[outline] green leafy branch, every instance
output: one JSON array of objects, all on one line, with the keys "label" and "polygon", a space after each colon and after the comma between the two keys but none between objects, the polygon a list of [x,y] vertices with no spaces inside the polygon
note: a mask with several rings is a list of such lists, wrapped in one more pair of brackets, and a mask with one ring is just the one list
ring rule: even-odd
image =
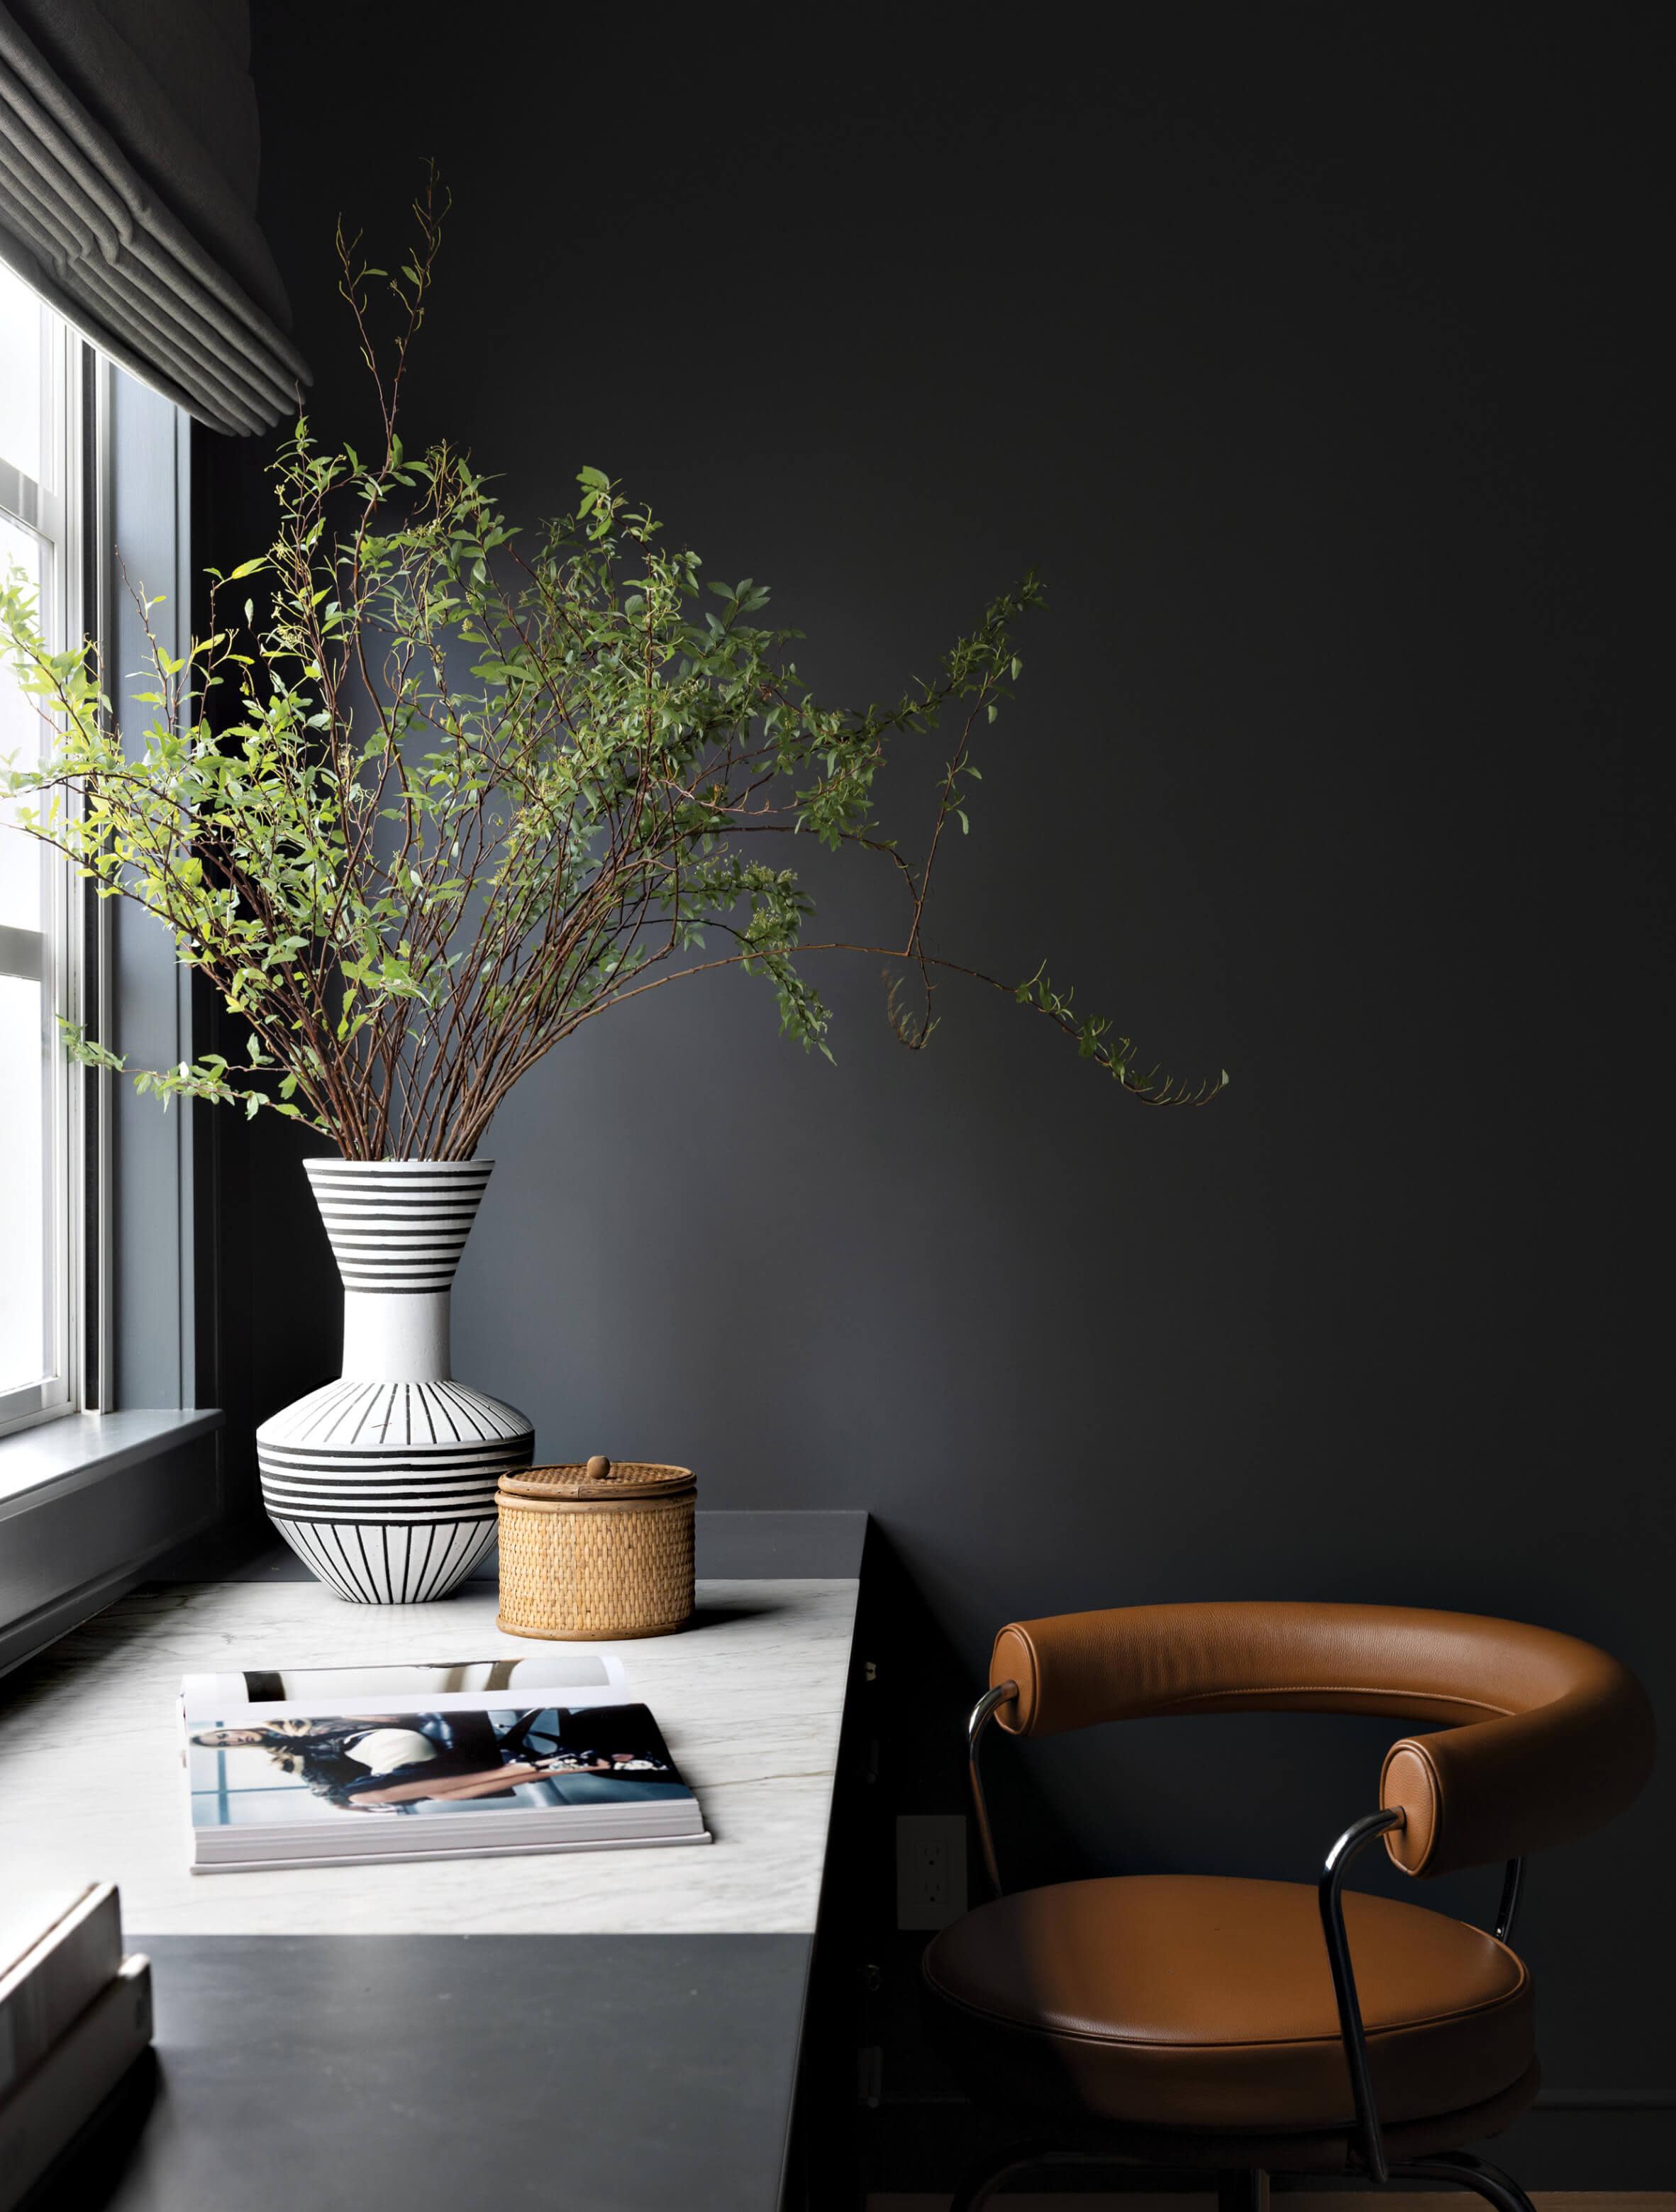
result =
[{"label": "green leafy branch", "polygon": [[[0,649],[48,725],[43,757],[5,774],[19,827],[64,853],[100,897],[126,897],[160,919],[250,1035],[243,1064],[210,1053],[172,1068],[131,1071],[142,1091],[270,1110],[329,1134],[348,1158],[470,1158],[512,1085],[585,1021],[669,981],[729,965],[768,981],[785,1035],[829,1054],[829,1009],[804,972],[807,956],[844,949],[888,960],[887,1015],[914,1049],[929,1042],[937,979],[956,975],[1005,992],[1045,1015],[1133,1096],[1152,1103],[1203,1103],[1227,1080],[1184,1086],[1135,1064],[1133,1045],[1035,974],[1021,985],[961,965],[927,945],[929,894],[948,831],[969,832],[978,743],[1011,701],[1022,669],[1014,633],[1044,596],[1029,574],[894,703],[854,710],[817,702],[796,671],[797,631],[768,624],[766,586],[706,580],[697,554],[665,546],[658,521],[599,469],[582,469],[573,512],[520,534],[470,459],[444,442],[410,453],[398,416],[409,355],[427,314],[446,204],[433,176],[416,208],[416,246],[395,271],[373,267],[340,232],[341,285],[378,398],[376,449],[323,445],[301,416],[271,465],[278,524],[267,551],[212,578],[210,629],[180,657],[163,650],[142,592],[150,669],[130,706],[149,718],[122,740],[94,655],[48,648],[21,574],[0,586]],[[901,937],[884,945],[810,937],[813,902],[796,872],[766,859],[762,836],[809,837],[890,870],[906,904]],[[924,847],[912,857],[883,829],[879,795],[887,769],[950,732]],[[70,1049],[103,1067],[124,1065],[106,1046],[71,1031]]]}]

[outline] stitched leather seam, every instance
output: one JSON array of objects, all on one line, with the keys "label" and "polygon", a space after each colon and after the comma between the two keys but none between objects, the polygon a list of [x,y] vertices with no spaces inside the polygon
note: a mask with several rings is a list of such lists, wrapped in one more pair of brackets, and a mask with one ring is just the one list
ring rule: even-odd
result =
[{"label": "stitched leather seam", "polygon": [[[1233,2051],[1292,2048],[1301,2050],[1341,2048],[1341,2039],[1337,2032],[1306,2036],[1230,2039],[1196,2043],[1114,2033],[1099,2033],[1075,2027],[1047,2026],[992,2010],[951,1994],[926,1970],[925,1978],[940,1998],[976,2019],[996,2021],[1017,2033],[1076,2041],[1093,2048],[1113,2047],[1165,2051]],[[1460,2009],[1365,2029],[1369,2043],[1413,2031],[1436,2027],[1454,2021],[1464,2021],[1511,2004],[1528,1988],[1528,1974],[1521,1960],[1521,1979],[1509,1992]]]},{"label": "stitched leather seam", "polygon": [[[1042,1706],[1043,1669],[1041,1657],[1025,1625],[1010,1624],[1011,1633],[1018,1638],[1028,1662],[1028,1679],[1020,1679],[1017,1685],[1019,1694],[1009,1705],[997,1710],[997,1723],[1006,1732],[1027,1737],[1034,1735]],[[1025,1670],[1015,1669],[1022,1676]]]},{"label": "stitched leather seam", "polygon": [[1389,1764],[1399,1750],[1412,1753],[1424,1771],[1431,1794],[1433,1808],[1431,1825],[1424,1851],[1415,1866],[1408,1867],[1406,1861],[1398,1861],[1412,1877],[1422,1875],[1435,1856],[1446,1826],[1446,1810],[1441,1775],[1423,1740],[1406,1739],[1388,1751],[1381,1775],[1381,1799]]},{"label": "stitched leather seam", "polygon": [[1521,1709],[1497,1705],[1488,1701],[1427,1690],[1380,1684],[1286,1683],[1184,1694],[1169,1699],[1170,1705],[1181,1706],[1231,1698],[1247,1698],[1276,1695],[1375,1695],[1398,1699],[1417,1699],[1433,1704],[1448,1704],[1497,1718],[1515,1717]]},{"label": "stitched leather seam", "polygon": [[[1033,1735],[1042,1713],[1045,1698],[1045,1668],[1042,1657],[1027,1628],[1023,1633],[1023,1640],[1029,1667],[1029,1692],[1030,1714],[1023,1733]],[[1015,1716],[1018,1714],[1020,1700],[1015,1700],[1013,1705]]]}]

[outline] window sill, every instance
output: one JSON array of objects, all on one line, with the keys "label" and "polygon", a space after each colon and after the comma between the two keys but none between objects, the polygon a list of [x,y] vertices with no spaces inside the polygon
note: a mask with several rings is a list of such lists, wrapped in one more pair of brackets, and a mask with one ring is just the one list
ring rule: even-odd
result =
[{"label": "window sill", "polygon": [[215,1432],[224,1421],[219,1410],[137,1409],[118,1413],[73,1415],[0,1439],[0,1674],[35,1653],[132,1587],[148,1564],[215,1522],[221,1507]]},{"label": "window sill", "polygon": [[185,1411],[148,1408],[114,1413],[70,1414],[0,1437],[0,1522],[31,1505],[76,1492],[109,1475],[168,1453],[182,1443],[221,1427],[225,1418],[219,1409]]}]

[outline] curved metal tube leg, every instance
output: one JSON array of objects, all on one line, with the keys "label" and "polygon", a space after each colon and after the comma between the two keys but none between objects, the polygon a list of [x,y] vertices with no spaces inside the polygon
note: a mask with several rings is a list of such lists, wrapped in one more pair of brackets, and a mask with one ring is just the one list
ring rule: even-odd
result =
[{"label": "curved metal tube leg", "polygon": [[1270,2212],[1269,2176],[1262,2169],[1236,2169],[1218,2173],[1218,2212]]},{"label": "curved metal tube leg", "polygon": [[1339,2017],[1342,2042],[1352,2092],[1363,2163],[1369,2178],[1381,2187],[1389,2178],[1372,2083],[1366,2037],[1345,1928],[1342,1899],[1342,1880],[1354,1859],[1375,1837],[1402,1826],[1405,1816],[1400,1808],[1389,1808],[1363,1817],[1347,1828],[1329,1850],[1318,1885],[1318,1902]]},{"label": "curved metal tube leg", "polygon": [[1507,1862],[1494,1931],[1497,1939],[1505,1943],[1510,1942],[1522,1898],[1525,1874],[1523,1858],[1515,1858]]},{"label": "curved metal tube leg", "polygon": [[1389,2170],[1392,2179],[1411,2179],[1451,2183],[1476,2193],[1497,2208],[1497,2212],[1535,2212],[1530,2199],[1517,2182],[1498,2167],[1479,2159],[1445,2155],[1392,2166]]},{"label": "curved metal tube leg", "polygon": [[1004,1893],[986,1801],[982,1788],[979,1753],[983,1732],[999,1707],[1017,1699],[1017,1684],[1009,1680],[988,1689],[975,1705],[968,1723],[968,1752],[969,1778],[983,1861],[992,1893],[997,1899]]},{"label": "curved metal tube leg", "polygon": [[1013,2145],[1001,2151],[989,2154],[978,2166],[969,2172],[950,2201],[950,2212],[981,2212],[999,2186],[1015,2177],[1039,2167],[1052,2158],[1053,2153],[1048,2145]]}]

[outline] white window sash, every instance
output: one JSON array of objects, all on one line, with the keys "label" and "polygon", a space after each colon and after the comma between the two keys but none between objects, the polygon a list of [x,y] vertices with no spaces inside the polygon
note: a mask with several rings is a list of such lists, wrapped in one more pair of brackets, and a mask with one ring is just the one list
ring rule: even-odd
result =
[{"label": "white window sash", "polygon": [[[44,1375],[0,1392],[0,1436],[73,1412],[84,1402],[82,1352],[85,1313],[81,1188],[82,1086],[56,1036],[58,1018],[79,1018],[84,981],[76,920],[82,903],[69,864],[44,852],[43,927],[0,927],[0,975],[53,983],[42,1002],[46,1195],[43,1254],[50,1353]],[[46,550],[41,611],[52,641],[82,635],[85,628],[82,519],[85,505],[81,431],[85,349],[56,318],[46,316],[43,365],[48,404],[46,441],[56,486],[37,483],[11,464],[0,461],[0,507]]]}]

